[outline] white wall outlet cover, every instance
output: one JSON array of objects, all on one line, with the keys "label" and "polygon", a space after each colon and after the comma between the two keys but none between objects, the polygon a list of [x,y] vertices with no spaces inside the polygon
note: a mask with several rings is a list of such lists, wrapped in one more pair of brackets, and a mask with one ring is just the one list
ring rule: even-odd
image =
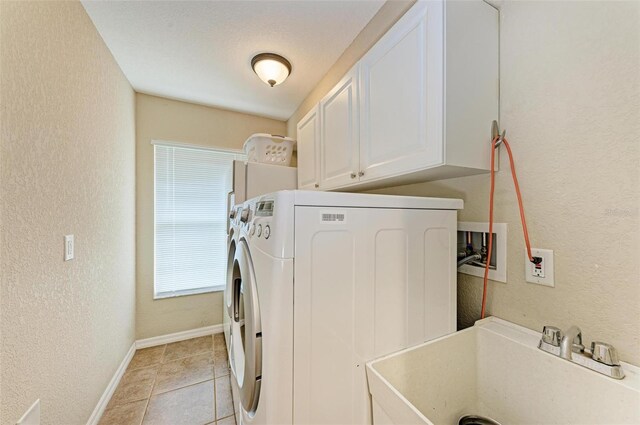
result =
[{"label": "white wall outlet cover", "polygon": [[64,261],[68,261],[73,259],[74,257],[74,235],[65,235],[64,238]]},{"label": "white wall outlet cover", "polygon": [[554,272],[554,255],[552,250],[533,248],[531,250],[532,256],[542,258],[542,262],[537,266],[530,261],[526,249],[524,253],[525,261],[525,278],[527,282],[551,287],[555,287]]},{"label": "white wall outlet cover", "polygon": [[16,423],[16,425],[40,425],[40,401],[38,398],[25,413]]}]

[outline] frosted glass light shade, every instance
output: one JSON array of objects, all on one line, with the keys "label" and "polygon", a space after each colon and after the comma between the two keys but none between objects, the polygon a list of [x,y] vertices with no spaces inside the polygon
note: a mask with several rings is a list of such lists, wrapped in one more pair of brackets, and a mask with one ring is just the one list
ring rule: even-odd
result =
[{"label": "frosted glass light shade", "polygon": [[261,80],[272,87],[281,84],[288,77],[291,72],[291,65],[288,60],[281,56],[271,53],[262,53],[254,57],[251,62],[252,68]]}]

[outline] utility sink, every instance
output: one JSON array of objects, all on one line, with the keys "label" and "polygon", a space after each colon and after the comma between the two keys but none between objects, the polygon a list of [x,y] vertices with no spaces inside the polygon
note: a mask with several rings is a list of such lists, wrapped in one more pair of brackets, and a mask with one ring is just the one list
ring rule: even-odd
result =
[{"label": "utility sink", "polygon": [[368,363],[367,372],[369,387],[373,402],[374,425],[399,424],[457,424],[461,416],[472,415],[487,417],[501,424],[640,424],[640,368],[621,362],[625,379],[616,380],[562,359],[537,348],[541,334],[500,319],[492,317],[477,322],[473,327]]}]

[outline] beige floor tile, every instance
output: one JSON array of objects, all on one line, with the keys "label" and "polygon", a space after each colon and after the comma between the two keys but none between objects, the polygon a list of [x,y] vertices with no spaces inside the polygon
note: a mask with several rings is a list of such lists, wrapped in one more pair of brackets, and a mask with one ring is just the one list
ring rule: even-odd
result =
[{"label": "beige floor tile", "polygon": [[229,416],[229,417],[222,419],[219,420],[215,423],[218,425],[236,425],[236,421],[235,416]]},{"label": "beige floor tile", "polygon": [[209,423],[215,419],[214,414],[214,381],[208,381],[169,392],[152,396],[149,402],[147,413],[143,422],[144,425],[201,425]]},{"label": "beige floor tile", "polygon": [[164,354],[163,362],[166,362],[185,357],[212,351],[213,346],[212,335],[201,337],[173,343],[167,345]]},{"label": "beige floor tile", "polygon": [[230,384],[229,377],[223,377],[215,380],[215,389],[216,411],[216,419],[218,420],[229,416],[234,414],[234,409],[233,404]]},{"label": "beige floor tile", "polygon": [[144,416],[147,400],[145,400],[120,405],[105,411],[98,425],[140,425]]},{"label": "beige floor tile", "polygon": [[126,372],[123,376],[110,401],[107,409],[111,408],[115,406],[140,400],[146,399],[150,396],[159,366],[160,365],[137,369]]},{"label": "beige floor tile", "polygon": [[229,370],[228,354],[225,348],[224,351],[214,351],[214,371],[216,378],[219,377],[229,375],[230,371]]},{"label": "beige floor tile", "polygon": [[211,353],[206,353],[188,357],[165,363],[161,367],[158,372],[155,385],[153,392],[155,394],[161,393],[205,381],[213,379],[213,359]]},{"label": "beige floor tile", "polygon": [[136,351],[128,367],[128,370],[151,366],[161,363],[166,345],[161,345],[163,346],[152,347],[141,349]]},{"label": "beige floor tile", "polygon": [[226,351],[226,345],[225,340],[224,333],[213,334],[213,341],[214,351]]},{"label": "beige floor tile", "polygon": [[230,373],[228,360],[228,356],[224,336],[221,332],[220,334],[215,334],[213,338],[214,340],[214,372],[216,377],[224,376]]}]

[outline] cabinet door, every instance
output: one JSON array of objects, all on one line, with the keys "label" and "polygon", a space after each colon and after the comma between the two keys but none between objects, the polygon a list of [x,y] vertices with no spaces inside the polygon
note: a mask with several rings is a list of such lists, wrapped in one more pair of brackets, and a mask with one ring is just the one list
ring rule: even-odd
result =
[{"label": "cabinet door", "polygon": [[321,128],[320,133],[320,188],[325,189],[330,189],[347,185],[359,180],[358,174],[359,170],[359,114],[358,83],[358,70],[357,65],[338,83],[320,103]]},{"label": "cabinet door", "polygon": [[360,137],[360,163],[363,174],[361,181],[376,179],[402,174],[443,163],[443,4],[438,1],[424,1],[416,4],[385,34],[363,58],[360,65]]},{"label": "cabinet door", "polygon": [[319,187],[318,164],[319,120],[319,109],[317,106],[312,110],[297,124],[297,152],[298,184],[298,189],[310,189],[314,190]]}]

